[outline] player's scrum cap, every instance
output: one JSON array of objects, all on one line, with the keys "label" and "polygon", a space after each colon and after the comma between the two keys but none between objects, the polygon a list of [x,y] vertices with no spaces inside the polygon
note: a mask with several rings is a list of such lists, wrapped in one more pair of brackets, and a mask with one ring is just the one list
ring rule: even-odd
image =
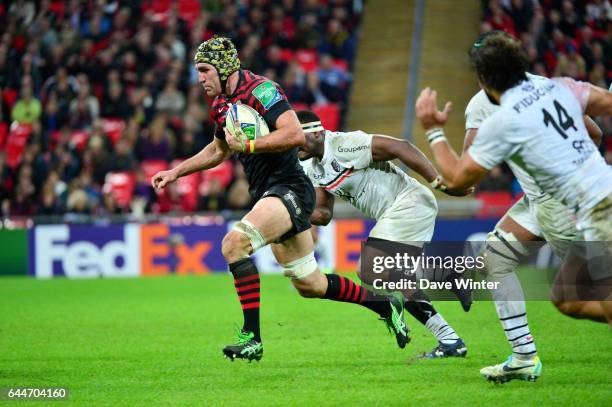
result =
[{"label": "player's scrum cap", "polygon": [[320,131],[324,131],[324,127],[322,125],[321,121],[312,121],[314,122],[310,122],[301,124],[301,127],[304,133],[314,133]]},{"label": "player's scrum cap", "polygon": [[198,45],[194,58],[195,63],[207,63],[212,65],[217,69],[221,81],[225,81],[234,72],[240,69],[240,61],[237,50],[231,40],[225,37],[214,37]]}]

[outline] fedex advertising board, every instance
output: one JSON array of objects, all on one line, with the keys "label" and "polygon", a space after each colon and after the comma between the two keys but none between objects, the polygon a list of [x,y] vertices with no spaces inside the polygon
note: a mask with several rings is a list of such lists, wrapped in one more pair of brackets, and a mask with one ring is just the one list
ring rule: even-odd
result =
[{"label": "fedex advertising board", "polygon": [[[129,224],[100,226],[94,225],[38,225],[28,231],[29,275],[41,278],[61,276],[72,278],[156,276],[170,274],[200,274],[227,270],[227,265],[221,253],[221,243],[224,236],[232,227],[232,221],[220,224],[171,226],[166,224]],[[362,244],[375,224],[373,220],[356,219],[343,219],[331,222],[328,226],[318,228],[318,241],[315,247],[315,254],[322,270],[356,271]],[[466,235],[452,240],[464,240],[478,235],[483,241],[496,222],[491,220],[438,220],[434,240],[443,240],[452,231],[462,231]],[[275,261],[269,246],[255,253],[254,258],[260,272],[282,272],[281,268]]]},{"label": "fedex advertising board", "polygon": [[146,225],[128,224],[103,226],[85,225],[46,225],[36,226],[29,231],[29,274],[41,278],[49,278],[55,276],[64,276],[72,278],[103,277],[127,277],[159,275],[169,274],[206,273],[213,270],[223,270],[227,267],[220,251],[221,240],[226,230],[226,225],[200,226],[171,226],[163,224]]}]

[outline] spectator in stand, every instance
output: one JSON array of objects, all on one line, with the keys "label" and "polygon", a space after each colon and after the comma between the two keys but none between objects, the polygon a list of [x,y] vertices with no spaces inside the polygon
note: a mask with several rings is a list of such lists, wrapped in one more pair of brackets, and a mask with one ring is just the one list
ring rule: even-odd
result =
[{"label": "spectator in stand", "polygon": [[125,212],[117,204],[116,200],[112,193],[108,192],[103,194],[102,204],[96,211],[98,216],[106,216],[119,215]]},{"label": "spectator in stand", "polygon": [[28,52],[23,55],[21,60],[21,64],[19,68],[15,73],[16,80],[27,77],[30,78],[32,88],[34,92],[36,92],[41,89],[42,83],[42,77],[37,65],[39,65],[34,60],[34,56]]},{"label": "spectator in stand", "polygon": [[327,25],[327,30],[326,35],[322,40],[319,46],[319,52],[323,54],[329,54],[336,58],[341,58],[349,61],[353,59],[355,48],[353,40],[351,36],[337,19],[330,19]]},{"label": "spectator in stand", "polygon": [[208,184],[207,191],[200,190],[200,194],[197,207],[199,211],[207,211],[214,212],[222,210],[227,207],[227,194],[218,179],[212,178]]},{"label": "spectator in stand", "polygon": [[41,119],[41,122],[43,126],[48,132],[52,132],[60,129],[64,122],[65,122],[66,118],[61,115],[59,109],[58,101],[56,93],[52,91],[47,99],[43,112]]},{"label": "spectator in stand", "polygon": [[157,96],[156,107],[157,113],[164,113],[173,118],[179,118],[182,114],[185,108],[185,98],[182,93],[177,90],[177,79],[175,76],[171,76],[168,80],[162,92]]},{"label": "spectator in stand", "polygon": [[299,102],[303,100],[305,92],[305,88],[304,84],[305,74],[297,61],[291,61],[288,66],[282,81],[284,91],[287,97],[290,102]]},{"label": "spectator in stand", "polygon": [[50,216],[57,215],[61,214],[61,208],[57,200],[53,185],[47,183],[43,186],[41,194],[40,202],[36,214],[40,216]]},{"label": "spectator in stand", "polygon": [[157,160],[170,161],[171,157],[171,149],[170,136],[167,127],[166,119],[162,116],[158,114],[153,120],[148,129],[139,139],[136,148],[138,157],[140,161],[149,160]]},{"label": "spectator in stand", "polygon": [[85,83],[80,87],[76,98],[72,100],[69,110],[69,122],[72,129],[84,129],[88,130],[91,129],[93,122],[98,117],[99,111],[99,106],[96,98],[89,94],[89,85]]},{"label": "spectator in stand", "polygon": [[98,185],[102,185],[104,183],[106,174],[112,169],[111,155],[108,146],[108,142],[106,136],[95,129],[90,138],[88,147],[84,154],[89,156],[90,160],[91,168],[87,168],[91,171],[94,180]]},{"label": "spectator in stand", "polygon": [[136,205],[142,208],[145,212],[149,212],[153,203],[155,200],[155,192],[152,187],[149,179],[145,175],[143,171],[139,167],[136,170],[136,181],[134,191],[134,200],[137,201]]},{"label": "spectator in stand", "polygon": [[489,3],[490,16],[486,20],[487,23],[489,23],[493,30],[502,30],[516,37],[517,36],[513,20],[505,13],[498,0],[494,0]]},{"label": "spectator in stand", "polygon": [[56,197],[60,197],[66,192],[67,188],[67,184],[61,179],[59,174],[57,170],[53,168],[49,173],[46,179],[45,184],[53,188],[54,194]]},{"label": "spectator in stand", "polygon": [[123,91],[123,87],[120,82],[116,82],[109,85],[108,95],[105,98],[102,107],[101,115],[104,117],[127,119],[132,113],[132,109],[128,102],[127,98]]},{"label": "spectator in stand", "polygon": [[179,141],[175,144],[174,148],[174,152],[173,156],[177,159],[186,159],[191,157],[198,153],[201,149],[198,145],[195,136],[193,132],[189,131],[183,131],[180,135]]},{"label": "spectator in stand", "polygon": [[86,215],[91,214],[91,210],[87,195],[82,189],[75,189],[68,195],[67,202],[67,215]]},{"label": "spectator in stand", "polygon": [[593,67],[589,75],[588,80],[591,83],[597,86],[605,88],[607,86],[606,79],[606,69],[602,62],[597,62]]},{"label": "spectator in stand", "polygon": [[42,106],[39,100],[32,95],[32,89],[30,83],[26,83],[21,87],[20,97],[13,107],[12,112],[12,120],[16,121],[21,124],[31,124],[39,120],[42,114]]},{"label": "spectator in stand", "polygon": [[311,105],[324,104],[329,103],[329,99],[325,95],[321,87],[318,74],[314,70],[306,75],[306,86],[303,98],[300,100],[304,103]]},{"label": "spectator in stand", "polygon": [[227,198],[227,207],[234,210],[247,209],[251,204],[251,200],[250,196],[248,192],[248,182],[243,178],[239,178],[232,184],[229,190]]},{"label": "spectator in stand", "polygon": [[0,202],[10,198],[13,192],[14,185],[13,170],[6,163],[6,156],[4,152],[0,150]]},{"label": "spectator in stand", "polygon": [[[291,101],[312,104],[329,102],[315,71],[306,78],[295,61],[289,64],[285,57],[297,49],[324,50],[351,63],[354,46],[354,27],[359,18],[352,1],[288,0],[254,0],[245,3],[223,2],[204,2],[203,10],[193,18],[181,14],[176,1],[156,20],[152,12],[143,12],[151,2],[96,2],[72,1],[63,3],[63,9],[50,7],[50,2],[20,0],[5,7],[3,34],[0,44],[0,131],[9,125],[13,116],[32,125],[34,133],[23,155],[23,164],[34,171],[34,182],[19,184],[17,176],[0,168],[0,198],[4,215],[17,210],[21,213],[54,213],[52,189],[62,211],[66,210],[67,192],[63,190],[87,173],[92,175],[91,187],[99,190],[102,186],[106,173],[114,168],[129,168],[145,158],[169,160],[200,149],[212,140],[214,129],[208,117],[206,102],[193,67],[186,65],[194,51],[193,45],[216,34],[228,35],[241,44],[243,65],[260,74],[267,70],[271,77],[291,83]],[[113,129],[114,123],[104,121],[106,131],[121,131],[130,151],[120,142],[115,150],[101,128],[99,117],[123,120],[123,130]],[[83,152],[71,144],[76,130],[91,131],[89,143]],[[235,207],[249,206],[251,199],[242,195],[241,177],[233,185]],[[77,196],[84,187],[75,184],[69,191]],[[174,132],[180,136],[175,146]],[[85,212],[102,209],[89,207]],[[135,153],[136,159],[129,159],[130,153]],[[155,205],[146,204],[147,210]]]},{"label": "spectator in stand", "polygon": [[252,71],[256,73],[263,71],[264,64],[262,62],[264,59],[261,52],[260,42],[259,35],[253,34],[246,39],[245,44],[240,50],[240,56],[241,64],[244,68]]},{"label": "spectator in stand", "polygon": [[318,26],[317,16],[313,13],[308,13],[301,16],[295,38],[295,43],[297,48],[310,49],[314,49],[320,44],[320,36]]},{"label": "spectator in stand", "polygon": [[18,172],[14,199],[10,209],[10,214],[20,216],[30,216],[35,214],[36,208],[36,192],[35,187],[32,181],[33,179],[33,171],[30,165],[26,164],[21,166]]},{"label": "spectator in stand", "polygon": [[10,83],[11,69],[8,56],[8,47],[5,43],[0,43],[0,88],[8,87]]},{"label": "spectator in stand", "polygon": [[268,47],[264,63],[264,70],[274,70],[274,78],[282,78],[287,68],[287,63],[282,59],[281,52],[281,48],[277,45],[272,45]]},{"label": "spectator in stand", "polygon": [[69,75],[65,67],[59,67],[56,74],[45,81],[41,93],[42,98],[44,101],[46,96],[50,91],[55,91],[58,101],[59,108],[62,113],[67,116],[70,104],[72,100],[78,92],[79,85],[77,79],[74,77]]},{"label": "spectator in stand", "polygon": [[83,170],[79,176],[79,181],[81,189],[86,193],[90,207],[93,209],[97,208],[99,205],[102,197],[101,188],[93,182],[91,171]]},{"label": "spectator in stand", "polygon": [[351,74],[337,67],[333,64],[333,60],[331,56],[327,54],[322,54],[320,60],[320,65],[317,72],[320,82],[321,88],[327,99],[333,102],[342,102],[346,100],[347,91],[351,78]]},{"label": "spectator in stand", "polygon": [[248,184],[244,170],[244,169],[241,163],[237,162],[234,166],[234,180],[228,189],[227,200],[227,208],[236,210],[245,209],[251,206],[251,197],[248,190]]},{"label": "spectator in stand", "polygon": [[559,23],[559,27],[564,34],[569,37],[573,37],[578,29],[578,26],[583,24],[583,22],[576,12],[574,8],[573,2],[568,0],[564,0],[562,3],[562,15],[561,19]]},{"label": "spectator in stand", "polygon": [[572,43],[567,46],[567,54],[560,54],[554,76],[568,76],[577,79],[583,80],[587,78],[586,64],[583,58],[578,54],[576,48]]},{"label": "spectator in stand", "polygon": [[531,22],[533,17],[533,11],[532,0],[511,0],[510,8],[508,14],[509,16],[515,24],[517,31],[522,33],[528,31]]},{"label": "spectator in stand", "polygon": [[112,163],[112,172],[133,171],[136,167],[136,159],[133,153],[132,147],[130,143],[127,139],[123,138],[117,141],[113,155],[111,159]]}]

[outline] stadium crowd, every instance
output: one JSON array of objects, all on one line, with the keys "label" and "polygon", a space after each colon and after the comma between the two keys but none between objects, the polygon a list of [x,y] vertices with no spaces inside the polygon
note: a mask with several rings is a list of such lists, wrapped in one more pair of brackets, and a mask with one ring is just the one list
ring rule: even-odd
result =
[{"label": "stadium crowd", "polygon": [[243,67],[281,83],[294,106],[316,108],[332,128],[339,125],[351,80],[350,70],[355,50],[356,30],[360,20],[361,2],[353,0],[255,0],[238,2],[230,0],[135,1],[101,0],[37,1],[0,1],[0,201],[2,217],[69,214],[101,216],[131,212],[135,213],[240,209],[251,205],[246,179],[238,161],[229,161],[212,171],[183,178],[165,193],[154,192],[148,183],[152,174],[194,154],[212,140],[214,130],[208,115],[208,104],[198,83],[192,60],[195,46],[218,33],[231,37],[239,49]]},{"label": "stadium crowd", "polygon": [[[580,80],[587,81],[604,88],[608,88],[612,78],[612,8],[608,0],[483,0],[483,18],[481,24],[481,33],[493,30],[503,30],[520,39],[530,60],[530,71],[535,74],[546,76],[567,76]],[[505,190],[510,186],[513,194],[521,193],[520,187],[508,168],[501,168],[494,171],[480,186],[480,191]],[[607,119],[596,119],[605,134],[600,150],[606,157],[608,163],[612,164],[612,120]]]}]

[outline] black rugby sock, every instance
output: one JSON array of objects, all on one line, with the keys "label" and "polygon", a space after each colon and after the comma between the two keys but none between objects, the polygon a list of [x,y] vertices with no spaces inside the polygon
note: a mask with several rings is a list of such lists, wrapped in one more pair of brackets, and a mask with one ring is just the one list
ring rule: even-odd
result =
[{"label": "black rugby sock", "polygon": [[328,282],[328,288],[323,298],[335,301],[352,303],[361,305],[375,312],[384,317],[388,316],[390,312],[389,300],[387,297],[376,294],[370,291],[366,288],[354,282],[350,279],[334,274],[326,274]]},{"label": "black rugby sock", "polygon": [[229,268],[234,277],[234,284],[242,307],[244,319],[243,330],[253,332],[256,341],[261,341],[260,332],[260,316],[259,312],[260,306],[260,281],[258,271],[252,259],[248,258],[229,264]]}]

